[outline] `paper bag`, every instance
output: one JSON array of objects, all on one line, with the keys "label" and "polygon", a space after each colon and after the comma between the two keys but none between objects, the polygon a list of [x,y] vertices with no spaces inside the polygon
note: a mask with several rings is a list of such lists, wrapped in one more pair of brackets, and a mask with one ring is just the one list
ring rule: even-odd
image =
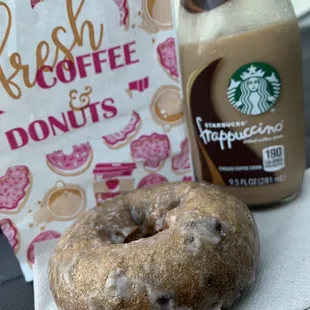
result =
[{"label": "paper bag", "polygon": [[166,0],[6,0],[0,2],[0,121],[0,226],[13,248],[20,262],[26,280],[32,280],[32,266],[34,262],[34,244],[44,240],[58,238],[84,210],[116,196],[121,192],[165,182],[192,180],[193,174],[180,91],[180,77],[177,63],[176,32],[173,25],[171,3]]}]

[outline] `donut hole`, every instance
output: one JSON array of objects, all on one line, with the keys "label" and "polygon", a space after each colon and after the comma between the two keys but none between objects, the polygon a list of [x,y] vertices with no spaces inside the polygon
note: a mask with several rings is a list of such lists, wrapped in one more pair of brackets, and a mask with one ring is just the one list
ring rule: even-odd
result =
[{"label": "donut hole", "polygon": [[[130,243],[142,239],[146,239],[156,237],[156,241],[162,241],[169,238],[169,234],[161,234],[160,236],[155,236],[160,233],[161,233],[170,228],[170,224],[173,225],[176,215],[168,212],[180,207],[181,199],[172,199],[167,205],[157,209],[152,205],[146,208],[143,201],[137,205],[131,206],[127,206],[126,210],[129,210],[127,222],[119,226],[126,225],[126,226],[111,230],[108,235],[109,239],[112,244],[117,244]],[[154,240],[150,240],[152,243],[155,239]]]},{"label": "donut hole", "polygon": [[172,296],[165,295],[158,297],[156,300],[156,304],[157,304],[161,307],[165,307],[169,305],[172,298],[170,297]]},{"label": "donut hole", "polygon": [[142,234],[139,227],[134,225],[129,227],[125,227],[113,230],[108,234],[109,239],[112,244],[124,244],[132,242],[140,239]]},{"label": "donut hole", "polygon": [[214,227],[214,228],[219,234],[224,235],[224,233],[222,223],[217,220],[216,221]]},{"label": "donut hole", "polygon": [[208,274],[204,276],[204,286],[208,288],[209,288],[215,285],[216,281],[216,279],[214,275],[213,275]]},{"label": "donut hole", "polygon": [[153,310],[163,310],[180,309],[184,309],[177,307],[174,297],[173,296],[173,295],[166,291],[167,292],[159,292],[155,290],[149,295],[149,299],[151,303],[152,307],[150,308]]}]

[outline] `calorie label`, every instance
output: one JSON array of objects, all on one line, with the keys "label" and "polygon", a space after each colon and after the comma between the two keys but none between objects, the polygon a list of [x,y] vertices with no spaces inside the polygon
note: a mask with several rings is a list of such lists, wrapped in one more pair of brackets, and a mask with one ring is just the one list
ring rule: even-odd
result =
[{"label": "calorie label", "polygon": [[269,172],[276,172],[281,170],[285,168],[285,149],[283,145],[276,145],[278,146],[273,146],[263,149],[262,154],[263,163],[264,171]]}]

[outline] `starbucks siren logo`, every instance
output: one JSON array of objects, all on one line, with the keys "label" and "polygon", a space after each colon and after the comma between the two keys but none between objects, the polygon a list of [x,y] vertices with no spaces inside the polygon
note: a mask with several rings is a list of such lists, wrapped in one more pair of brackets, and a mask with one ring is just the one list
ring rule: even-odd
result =
[{"label": "starbucks siren logo", "polygon": [[281,84],[280,76],[276,70],[268,64],[260,62],[255,62],[243,66],[234,73],[230,81],[227,93],[229,100],[233,107],[241,113],[248,115],[259,115],[271,110],[275,105],[280,96]]}]

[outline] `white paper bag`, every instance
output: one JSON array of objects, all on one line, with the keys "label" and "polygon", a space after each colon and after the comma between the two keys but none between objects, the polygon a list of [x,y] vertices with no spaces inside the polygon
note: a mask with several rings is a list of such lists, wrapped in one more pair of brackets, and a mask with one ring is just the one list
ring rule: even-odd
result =
[{"label": "white paper bag", "polygon": [[192,180],[193,174],[181,100],[175,36],[170,2],[166,0],[21,0],[0,1],[0,108],[1,113],[0,120],[0,225],[10,241],[19,260],[26,279],[32,281],[32,266],[34,262],[34,244],[44,240],[58,238],[82,211],[127,190],[170,181]]}]

